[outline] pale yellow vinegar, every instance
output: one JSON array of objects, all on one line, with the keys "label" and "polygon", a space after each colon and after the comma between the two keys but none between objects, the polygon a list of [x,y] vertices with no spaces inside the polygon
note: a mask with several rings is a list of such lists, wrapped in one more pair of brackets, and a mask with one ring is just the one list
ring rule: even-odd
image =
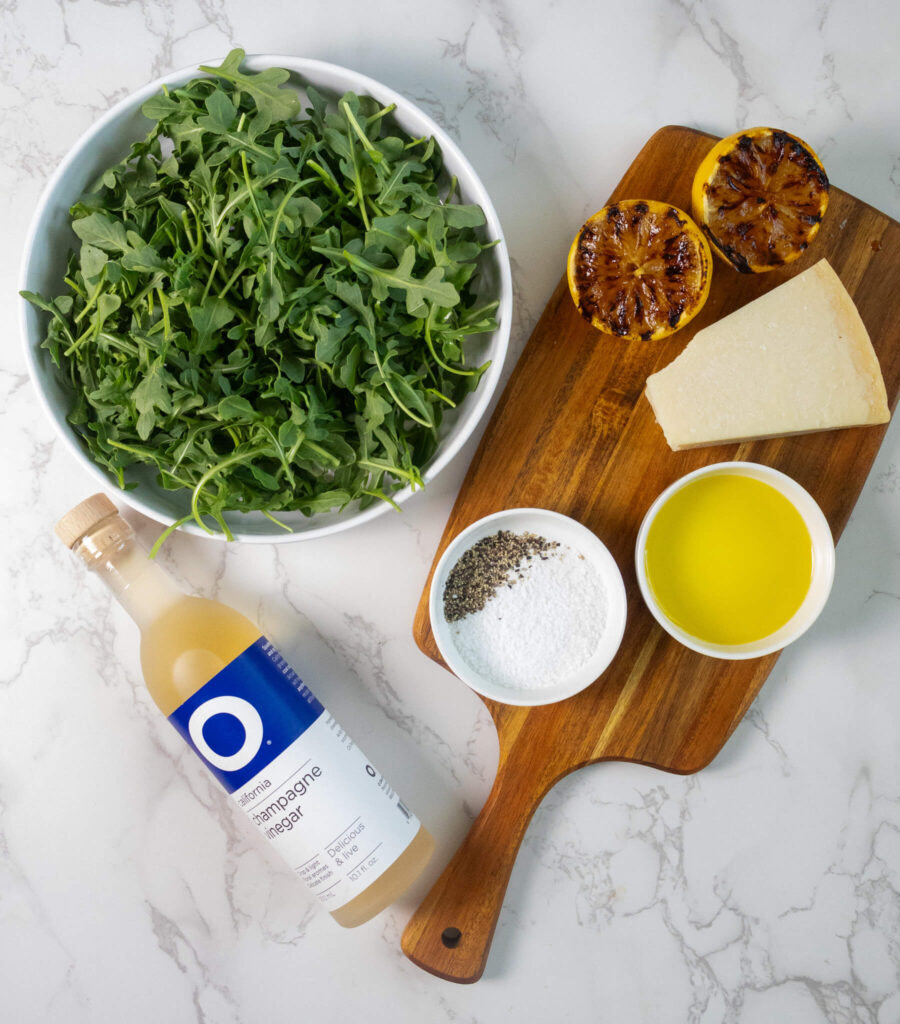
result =
[{"label": "pale yellow vinegar", "polygon": [[168,717],[201,687],[258,639],[261,634],[257,626],[234,609],[215,601],[184,595],[163,609],[160,614],[148,616],[141,635],[141,664],[147,687],[160,710]]},{"label": "pale yellow vinegar", "polygon": [[708,643],[733,645],[755,642],[773,633],[787,623],[801,606],[811,583],[813,564],[812,540],[800,513],[784,495],[767,483],[743,475],[723,473],[697,478],[674,493],[661,507],[649,529],[645,550],[645,569],[652,593],[668,618],[687,633]]},{"label": "pale yellow vinegar", "polygon": [[[185,595],[136,542],[133,531],[104,494],[87,499],[61,519],[56,528],[57,535],[98,574],[135,621],[141,632],[141,664],[148,690],[160,710],[167,717],[261,637],[259,628],[241,613],[216,601]],[[419,878],[433,851],[435,842],[422,824],[404,851],[365,889],[331,914],[339,924],[349,928],[362,924],[398,899]]]},{"label": "pale yellow vinegar", "polygon": [[[161,711],[167,716],[262,635],[257,626],[237,611],[217,602],[184,595],[157,613],[147,601],[141,602],[147,623],[141,632],[141,663],[148,689]],[[343,906],[330,912],[335,920],[344,927],[354,927],[367,921],[398,899],[422,873],[434,850],[434,840],[424,827],[420,826],[419,830],[406,849],[371,885]]]}]

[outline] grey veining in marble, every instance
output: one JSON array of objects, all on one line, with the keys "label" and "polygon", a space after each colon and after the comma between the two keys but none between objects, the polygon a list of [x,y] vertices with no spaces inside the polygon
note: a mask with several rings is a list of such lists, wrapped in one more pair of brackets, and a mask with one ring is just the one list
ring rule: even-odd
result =
[{"label": "grey veining in marble", "polygon": [[[900,7],[892,1],[644,0],[614,5],[593,0],[297,3],[286,0],[12,0],[0,6],[0,206],[2,225],[0,311],[7,329],[0,355],[0,554],[5,572],[0,607],[0,1020],[14,1024],[189,1024],[244,1024],[363,1019],[394,1024],[570,1021],[589,1024],[899,1024],[900,1009],[900,434],[894,423],[839,547],[835,590],[817,625],[783,658],[717,761],[695,777],[674,777],[635,765],[605,764],[576,772],[550,792],[531,824],[513,875],[485,977],[474,987],[451,986],[416,969],[398,949],[404,923],[458,843],[487,795],[498,758],[496,735],[479,699],[416,650],[410,632],[413,611],[475,440],[405,512],[312,544],[239,548],[177,535],[161,558],[187,587],[236,605],[276,639],[437,836],[439,852],[425,879],[395,907],[354,932],[338,928],[254,836],[154,707],[142,686],[134,626],[50,535],[56,517],[93,489],[40,412],[18,343],[16,283],[24,234],[44,181],[81,132],[114,103],[158,74],[243,46],[248,52],[295,53],[351,66],[410,96],[449,130],[479,170],[503,220],[514,268],[516,303],[509,371],[557,281],[573,231],[603,202],[641,145],[660,124],[681,123],[720,133],[770,122],[806,137],[821,153],[833,182],[893,216],[900,217]],[[133,520],[149,542],[155,525]]]}]

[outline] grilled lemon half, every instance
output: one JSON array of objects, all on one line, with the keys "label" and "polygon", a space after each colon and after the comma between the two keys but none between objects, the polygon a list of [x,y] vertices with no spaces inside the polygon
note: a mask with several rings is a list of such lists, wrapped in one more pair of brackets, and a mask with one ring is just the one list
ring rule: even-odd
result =
[{"label": "grilled lemon half", "polygon": [[698,168],[692,187],[692,214],[703,230],[712,248],[736,270],[746,273],[764,272],[786,264],[802,255],[817,232],[828,203],[829,182],[821,162],[812,149],[800,139],[781,130],[757,127],[729,136],[713,146]]},{"label": "grilled lemon half", "polygon": [[670,204],[651,200],[625,200],[606,206],[585,222],[571,245],[567,266],[567,279],[572,297],[581,314],[602,332],[632,340],[655,340],[664,338],[689,322],[702,308],[708,296],[712,266],[711,252],[702,232],[685,212]]}]

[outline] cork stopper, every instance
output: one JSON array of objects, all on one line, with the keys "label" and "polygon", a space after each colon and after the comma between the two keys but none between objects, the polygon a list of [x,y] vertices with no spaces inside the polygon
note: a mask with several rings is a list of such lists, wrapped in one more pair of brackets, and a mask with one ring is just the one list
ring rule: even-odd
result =
[{"label": "cork stopper", "polygon": [[74,549],[83,538],[111,516],[118,516],[118,510],[111,500],[103,493],[97,493],[74,507],[59,520],[55,527],[55,533],[69,549]]}]

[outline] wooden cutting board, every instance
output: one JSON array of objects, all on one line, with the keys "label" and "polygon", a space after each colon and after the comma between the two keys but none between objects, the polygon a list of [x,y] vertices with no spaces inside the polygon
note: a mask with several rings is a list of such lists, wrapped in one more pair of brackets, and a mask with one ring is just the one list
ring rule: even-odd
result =
[{"label": "wooden cutting board", "polygon": [[[485,700],[499,734],[499,769],[487,802],[461,846],[408,924],[401,948],[415,964],[449,981],[474,982],[481,976],[516,854],[534,810],[553,783],[576,768],[601,760],[627,760],[678,773],[698,772],[716,756],[768,676],[778,655],[743,661],[722,661],[694,653],[667,636],[642,603],[633,566],[634,543],[642,517],[659,492],[682,475],[706,464],[734,459],[764,463],[782,470],[808,489],[821,505],[837,539],[848,520],[887,427],[865,427],[672,453],[642,392],[645,379],[678,355],[694,333],[826,257],[854,299],[878,353],[892,410],[900,388],[900,224],[853,197],[832,187],[828,212],[808,254],[787,267],[761,275],[740,275],[716,259],[709,298],[701,314],[684,329],[660,343],[628,343],[599,334],[577,314],[563,275],[522,355],[470,466],[435,556],[435,563],[450,540],[475,520],[504,508],[538,506],[566,513],[590,527],[612,552],[623,574],[628,596],[628,621],[621,648],[608,670],[582,694],[548,707],[520,708]],[[659,130],[643,148],[610,199],[656,198],[689,210],[691,177],[715,137],[672,125]],[[427,584],[415,617],[414,638],[425,653],[441,662],[429,625]],[[571,224],[560,231],[573,237],[579,225]]]}]

